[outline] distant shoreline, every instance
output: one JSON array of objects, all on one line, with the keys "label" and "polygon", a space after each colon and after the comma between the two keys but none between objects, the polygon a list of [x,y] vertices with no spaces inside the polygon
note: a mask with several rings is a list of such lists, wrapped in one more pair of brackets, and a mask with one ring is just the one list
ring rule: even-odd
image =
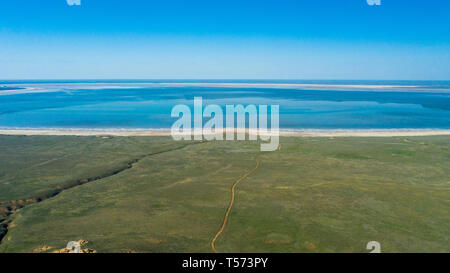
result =
[{"label": "distant shoreline", "polygon": [[[316,129],[280,129],[279,135],[282,136],[305,137],[384,137],[407,136],[427,136],[450,135],[450,129],[332,129],[328,130]],[[19,128],[15,129],[0,129],[0,135],[22,135],[31,136],[35,135],[46,136],[44,135],[53,136],[170,136],[171,134],[170,129],[63,129],[59,128],[51,129],[40,129],[36,128],[24,129]],[[237,131],[244,131],[250,134],[255,134],[255,131],[243,130],[234,130]]]},{"label": "distant shoreline", "polygon": [[430,88],[429,86],[413,85],[386,84],[342,83],[268,83],[222,82],[160,82],[148,83],[144,82],[116,83],[94,83],[62,83],[56,82],[54,83],[19,83],[2,85],[3,88],[10,88],[1,91],[0,95],[13,95],[39,93],[61,92],[71,90],[90,90],[113,89],[134,89],[157,88],[182,88],[186,87],[193,88],[241,88],[245,89],[249,88],[258,89],[283,89],[305,91],[346,91],[369,92],[417,92],[440,93],[450,93],[450,88]]}]

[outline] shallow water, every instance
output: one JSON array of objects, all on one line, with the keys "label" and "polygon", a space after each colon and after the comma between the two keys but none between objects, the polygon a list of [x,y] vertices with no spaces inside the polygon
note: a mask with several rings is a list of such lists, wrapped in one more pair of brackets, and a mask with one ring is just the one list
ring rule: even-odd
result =
[{"label": "shallow water", "polygon": [[327,84],[337,84],[320,82],[320,90],[304,89],[221,87],[169,87],[123,86],[119,89],[96,85],[92,89],[88,84],[67,88],[64,82],[47,82],[38,84],[26,82],[7,82],[0,85],[21,86],[38,86],[42,91],[35,93],[0,95],[0,128],[116,128],[130,129],[141,128],[169,128],[176,119],[170,116],[172,107],[180,103],[192,106],[194,96],[202,97],[204,106],[208,104],[217,104],[223,107],[227,104],[255,104],[280,105],[280,128],[291,129],[450,129],[450,93],[444,90],[450,86],[447,82],[436,83],[398,82],[349,82],[345,84],[399,84],[421,86],[418,88],[397,92],[384,89],[380,91],[362,91],[354,88],[334,90],[327,90]]}]

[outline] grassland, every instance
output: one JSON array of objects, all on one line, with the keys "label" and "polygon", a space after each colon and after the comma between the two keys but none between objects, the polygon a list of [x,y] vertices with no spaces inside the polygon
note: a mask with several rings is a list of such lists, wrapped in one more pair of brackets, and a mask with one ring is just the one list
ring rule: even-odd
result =
[{"label": "grassland", "polygon": [[350,137],[336,138],[310,138],[286,137],[281,139],[282,149],[276,152],[260,152],[257,142],[175,142],[167,137],[100,137],[0,136],[0,201],[8,205],[13,201],[55,195],[40,202],[30,202],[4,218],[8,220],[7,233],[0,245],[0,252],[32,252],[45,246],[48,252],[63,248],[69,240],[89,240],[88,247],[101,252],[212,252],[210,242],[221,226],[230,198],[230,188],[239,177],[253,168],[257,159],[260,166],[237,186],[235,202],[226,227],[214,246],[221,252],[367,252],[365,247],[368,241],[380,241],[383,252],[450,252],[450,136],[425,137],[365,138]]}]

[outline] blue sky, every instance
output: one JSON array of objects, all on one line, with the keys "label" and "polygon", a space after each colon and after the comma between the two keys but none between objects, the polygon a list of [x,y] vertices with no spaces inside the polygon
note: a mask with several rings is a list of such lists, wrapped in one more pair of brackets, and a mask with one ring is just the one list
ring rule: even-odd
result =
[{"label": "blue sky", "polygon": [[381,6],[368,6],[365,0],[295,0],[259,1],[173,0],[156,1],[146,0],[81,0],[81,6],[68,6],[65,0],[15,0],[0,2],[0,79],[108,79],[162,79],[167,78],[190,79],[348,79],[450,80],[450,1],[438,0],[381,0]]}]

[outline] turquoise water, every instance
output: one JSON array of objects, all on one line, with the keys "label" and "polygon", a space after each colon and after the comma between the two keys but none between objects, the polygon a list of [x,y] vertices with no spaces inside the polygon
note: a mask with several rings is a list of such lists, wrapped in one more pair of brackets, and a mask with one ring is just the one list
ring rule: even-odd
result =
[{"label": "turquoise water", "polygon": [[[104,87],[96,85],[95,89],[86,88],[95,81],[79,87],[66,88],[64,82],[45,81],[38,84],[34,82],[1,82],[0,86],[39,86],[41,92],[31,93],[1,95],[5,88],[0,89],[0,127],[5,128],[100,128],[104,129],[117,128],[129,129],[142,128],[169,128],[176,119],[170,117],[172,107],[180,103],[192,106],[194,96],[203,97],[203,104],[217,104],[221,106],[228,104],[253,104],[280,105],[280,128],[289,129],[450,129],[450,91],[449,82],[345,82],[345,84],[380,84],[413,85],[421,87],[401,92],[396,92],[388,90],[376,91],[359,90],[354,88],[347,90],[327,88],[327,84],[340,84],[340,82],[300,82],[326,84],[317,90],[308,90],[273,88],[211,87],[132,87],[123,86],[119,89]],[[110,83],[120,83],[116,81]]]}]

